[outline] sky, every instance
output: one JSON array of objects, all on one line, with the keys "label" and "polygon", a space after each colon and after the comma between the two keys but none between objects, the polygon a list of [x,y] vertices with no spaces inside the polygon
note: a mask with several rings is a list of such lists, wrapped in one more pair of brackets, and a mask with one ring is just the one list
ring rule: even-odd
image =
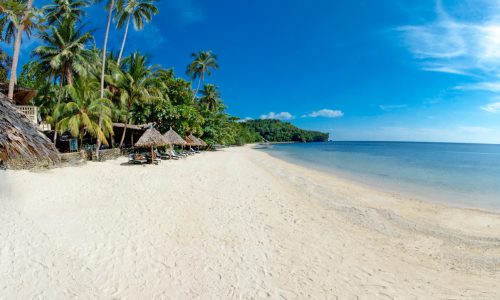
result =
[{"label": "sky", "polygon": [[[500,2],[495,0],[368,0],[364,1],[346,0],[238,0],[161,0],[158,4],[160,12],[142,32],[132,30],[126,45],[126,53],[137,50],[150,54],[152,63],[174,68],[177,75],[185,77],[184,71],[193,51],[212,50],[217,56],[221,68],[205,81],[219,86],[229,113],[245,119],[274,118],[288,121],[302,128],[329,132],[332,140],[436,141],[457,142],[500,143]],[[101,6],[89,7],[88,26],[94,28],[97,46],[102,47],[106,13]],[[110,49],[119,50],[123,32],[113,27],[110,38]],[[39,44],[37,38],[24,42],[21,62],[27,62],[31,50]],[[35,5],[42,5],[48,1],[35,0]]]}]

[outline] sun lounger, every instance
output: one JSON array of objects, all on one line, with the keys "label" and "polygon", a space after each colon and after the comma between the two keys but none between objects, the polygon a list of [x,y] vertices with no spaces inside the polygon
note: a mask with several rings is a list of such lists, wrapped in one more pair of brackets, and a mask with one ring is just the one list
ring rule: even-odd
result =
[{"label": "sun lounger", "polygon": [[160,155],[162,159],[168,159],[166,160],[172,159],[177,160],[182,157],[176,157],[172,155],[169,151],[165,152],[159,152]]},{"label": "sun lounger", "polygon": [[144,155],[129,154],[129,158],[128,163],[133,164],[143,164],[148,162]]}]

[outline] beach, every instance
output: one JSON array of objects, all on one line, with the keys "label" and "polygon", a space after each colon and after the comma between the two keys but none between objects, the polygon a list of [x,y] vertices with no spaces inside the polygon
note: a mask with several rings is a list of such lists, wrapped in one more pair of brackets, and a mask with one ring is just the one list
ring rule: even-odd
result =
[{"label": "beach", "polygon": [[424,202],[379,190],[336,176],[289,163],[247,146],[202,153],[179,161],[164,161],[157,166],[127,165],[126,158],[38,172],[20,171],[0,171],[0,299],[55,299],[68,298],[93,299],[365,299],[500,299],[500,214],[474,209],[456,208]]}]

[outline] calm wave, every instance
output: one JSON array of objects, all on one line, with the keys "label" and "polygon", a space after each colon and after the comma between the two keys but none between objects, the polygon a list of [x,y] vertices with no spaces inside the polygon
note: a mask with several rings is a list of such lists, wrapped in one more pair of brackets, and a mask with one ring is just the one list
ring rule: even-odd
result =
[{"label": "calm wave", "polygon": [[275,144],[264,150],[277,157],[296,163],[335,173],[340,173],[352,179],[398,193],[429,201],[444,202],[451,205],[500,210],[500,145],[473,144],[428,143],[389,142],[335,142],[329,143],[294,144]]}]

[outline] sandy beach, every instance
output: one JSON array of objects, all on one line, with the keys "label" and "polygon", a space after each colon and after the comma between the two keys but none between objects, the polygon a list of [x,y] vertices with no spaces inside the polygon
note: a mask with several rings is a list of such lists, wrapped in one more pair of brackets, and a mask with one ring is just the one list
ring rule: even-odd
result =
[{"label": "sandy beach", "polygon": [[337,177],[285,162],[246,146],[204,153],[178,161],[164,161],[158,166],[130,166],[122,159],[39,172],[17,171],[0,171],[0,299],[261,299],[500,299],[500,215],[471,209],[453,208],[417,201],[368,187]]}]

